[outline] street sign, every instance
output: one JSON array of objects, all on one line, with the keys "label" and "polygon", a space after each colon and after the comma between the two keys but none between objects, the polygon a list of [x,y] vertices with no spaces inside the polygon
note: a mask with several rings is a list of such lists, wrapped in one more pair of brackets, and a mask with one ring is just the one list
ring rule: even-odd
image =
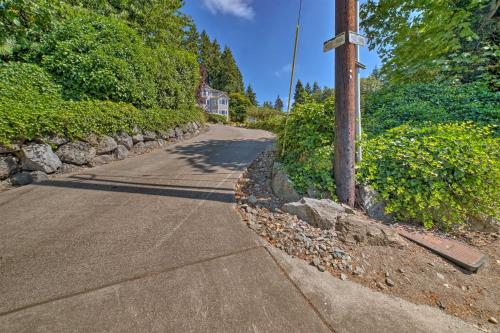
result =
[{"label": "street sign", "polygon": [[349,43],[356,44],[356,45],[365,46],[366,41],[364,36],[361,35],[357,33],[350,31],[349,34]]},{"label": "street sign", "polygon": [[344,32],[325,42],[324,43],[323,51],[326,52],[327,52],[340,46],[344,44],[345,44],[346,39],[345,36],[345,32]]}]

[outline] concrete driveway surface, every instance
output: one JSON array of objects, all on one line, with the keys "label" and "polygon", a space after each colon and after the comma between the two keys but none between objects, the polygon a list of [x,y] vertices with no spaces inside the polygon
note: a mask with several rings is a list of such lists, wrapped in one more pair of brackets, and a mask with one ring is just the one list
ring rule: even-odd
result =
[{"label": "concrete driveway surface", "polygon": [[[385,304],[388,300],[370,291],[351,286],[359,299],[359,309],[353,297],[333,297],[337,284],[329,285],[333,277],[317,276],[301,263],[293,263],[267,249],[253,232],[244,225],[234,208],[234,186],[240,174],[259,152],[272,144],[272,136],[266,132],[211,125],[210,130],[194,139],[146,154],[76,174],[0,193],[0,332],[290,332],[378,331],[378,326],[363,319],[362,312],[372,312],[378,299]],[[438,319],[454,331],[469,331],[472,327],[432,311],[435,316],[436,331],[447,331],[440,328]],[[385,322],[379,330],[401,332],[401,326],[389,320],[398,314],[385,310],[379,314],[367,318]],[[410,311],[400,302],[394,308],[402,313],[405,321],[413,321]],[[363,295],[368,293],[373,301],[363,309]],[[360,314],[351,320],[350,313],[356,308]],[[317,287],[308,286],[310,278],[318,283]],[[417,332],[419,324],[406,327]],[[332,308],[329,299],[340,305]],[[344,299],[351,303],[342,305]]]},{"label": "concrete driveway surface", "polygon": [[301,295],[283,275],[257,238],[241,221],[233,206],[235,183],[241,173],[257,154],[272,143],[271,135],[265,132],[212,125],[211,130],[194,139],[147,154],[93,169],[78,174],[0,193],[0,331],[5,332],[323,332],[330,331]]}]

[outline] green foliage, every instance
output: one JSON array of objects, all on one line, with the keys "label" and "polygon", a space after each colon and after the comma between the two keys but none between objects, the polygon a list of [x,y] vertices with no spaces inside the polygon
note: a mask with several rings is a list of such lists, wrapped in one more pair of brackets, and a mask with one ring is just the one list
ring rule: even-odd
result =
[{"label": "green foliage", "polygon": [[480,83],[463,85],[433,84],[416,83],[408,85],[388,86],[367,97],[364,108],[365,112],[363,119],[365,131],[371,135],[377,135],[391,128],[404,124],[419,126],[427,122],[436,123],[441,123],[461,121],[473,121],[478,124],[500,124],[500,92],[490,92],[485,85]]},{"label": "green foliage", "polygon": [[254,122],[248,122],[244,124],[245,127],[255,129],[260,129],[268,131],[275,133],[279,133],[284,129],[285,121],[285,116],[283,115],[277,115],[279,116],[274,116],[266,119],[264,120],[258,120]]},{"label": "green foliage", "polygon": [[217,114],[207,113],[207,122],[213,123],[216,124],[228,124],[227,117]]},{"label": "green foliage", "polygon": [[427,82],[432,82],[436,80],[453,79],[463,83],[478,81],[486,82],[492,88],[497,90],[500,86],[499,73],[500,69],[498,39],[498,5],[496,1],[486,0],[463,0],[459,1],[429,0],[396,1],[392,0],[370,0],[361,7],[362,26],[368,37],[371,49],[377,49],[384,65],[382,71],[392,83]]},{"label": "green foliage", "polygon": [[87,101],[77,102],[64,100],[60,94],[62,87],[53,83],[50,76],[41,68],[33,64],[17,63],[0,64],[0,143],[7,144],[16,140],[32,140],[36,138],[43,138],[50,135],[62,135],[72,139],[81,139],[92,133],[101,134],[111,134],[121,131],[132,132],[134,125],[146,130],[164,130],[191,121],[203,121],[203,112],[197,108],[193,108],[180,111],[155,108],[140,110],[128,103],[120,103],[96,101]]},{"label": "green foliage", "polygon": [[204,30],[199,37],[199,61],[201,65],[203,65],[207,73],[206,83],[213,88],[219,90],[229,93],[244,93],[244,88],[242,75],[238,67],[231,51],[226,45],[223,52],[221,52],[221,48],[216,39],[212,41]]},{"label": "green foliage", "polygon": [[415,128],[405,125],[390,130],[368,141],[365,146],[364,160],[358,174],[360,179],[374,187],[387,203],[386,212],[393,213],[402,220],[411,220],[421,223],[426,227],[438,226],[444,229],[461,224],[472,219],[484,219],[499,216],[498,205],[500,198],[500,139],[493,137],[490,127],[478,127],[470,123],[455,123],[431,125],[419,128]]},{"label": "green foliage", "polygon": [[264,107],[250,107],[247,111],[247,119],[249,118],[253,118],[253,120],[258,121],[265,121],[269,119],[279,117],[284,115],[284,113],[274,109],[267,106],[262,106]]},{"label": "green foliage", "polygon": [[309,187],[313,187],[321,192],[325,192],[332,198],[335,192],[335,186],[332,177],[332,167],[334,110],[333,99],[329,99],[325,104],[311,103],[296,106],[290,115],[287,124],[285,137],[285,129],[279,132],[279,147],[281,148],[285,145],[285,153],[283,158],[284,166],[295,186],[298,191],[305,193]]},{"label": "green foliage", "polygon": [[284,104],[282,99],[281,99],[279,95],[278,95],[275,101],[274,105],[274,109],[278,111],[283,111]]},{"label": "green foliage", "polygon": [[139,107],[153,107],[156,103],[157,90],[154,74],[151,70],[154,64],[151,54],[152,50],[144,46],[139,35],[125,23],[117,19],[95,15],[86,11],[81,11],[71,18],[58,23],[50,34],[44,37],[39,52],[42,66],[47,69],[64,88],[64,94],[66,98],[78,100],[94,98],[95,99],[130,102]]},{"label": "green foliage", "polygon": [[259,105],[256,94],[253,90],[252,86],[250,85],[248,85],[248,86],[245,93],[246,97],[249,99],[253,106],[254,106],[258,107]]},{"label": "green foliage", "polygon": [[231,121],[238,122],[243,122],[247,115],[247,109],[251,106],[251,102],[246,96],[240,93],[230,93],[230,103],[229,108]]}]

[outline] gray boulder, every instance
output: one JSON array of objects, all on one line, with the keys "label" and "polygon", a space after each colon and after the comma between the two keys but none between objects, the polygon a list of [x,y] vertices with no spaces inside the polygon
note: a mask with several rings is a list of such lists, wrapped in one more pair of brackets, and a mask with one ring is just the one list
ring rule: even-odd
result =
[{"label": "gray boulder", "polygon": [[122,160],[127,158],[129,154],[129,152],[127,148],[123,145],[118,145],[115,151],[114,152],[114,158],[117,160]]},{"label": "gray boulder", "polygon": [[157,138],[157,134],[155,132],[151,131],[144,131],[143,136],[143,138],[145,142],[149,141],[153,141]]},{"label": "gray boulder", "polygon": [[41,171],[34,171],[30,173],[31,178],[32,178],[31,182],[34,183],[40,183],[46,181],[50,180],[49,179],[47,174]]},{"label": "gray boulder", "polygon": [[146,147],[144,142],[139,142],[135,144],[131,151],[135,153],[141,154],[147,151]]},{"label": "gray boulder", "polygon": [[105,154],[111,152],[115,150],[117,146],[117,142],[112,138],[108,136],[102,136],[98,139],[98,143],[96,149],[96,153],[99,155]]},{"label": "gray boulder", "polygon": [[30,184],[33,182],[33,177],[32,179],[31,173],[27,172],[21,172],[13,175],[10,179],[10,183],[13,185],[18,186],[22,186]]},{"label": "gray boulder", "polygon": [[183,137],[183,132],[181,128],[177,127],[176,127],[174,131],[175,131],[175,137],[178,139],[182,139]]},{"label": "gray boulder", "polygon": [[292,183],[285,172],[282,169],[280,163],[275,162],[273,166],[271,186],[273,193],[281,199],[287,202],[292,202],[297,201],[301,199],[301,197],[295,190]]},{"label": "gray boulder", "polygon": [[113,161],[114,159],[115,158],[111,155],[99,155],[95,157],[89,162],[89,164],[92,168],[93,167],[104,165],[109,163]]},{"label": "gray boulder", "polygon": [[17,170],[18,166],[18,160],[16,157],[10,156],[0,156],[0,180],[3,180],[9,177],[13,172]]},{"label": "gray boulder", "polygon": [[144,148],[149,149],[149,150],[156,149],[160,147],[160,144],[156,141],[149,141],[144,143]]},{"label": "gray boulder", "polygon": [[334,227],[338,218],[346,214],[346,210],[340,205],[328,199],[323,199],[321,200],[309,198],[303,198],[299,201],[283,205],[282,210],[298,217],[302,220],[313,226],[323,229],[329,229]]},{"label": "gray boulder", "polygon": [[159,146],[162,147],[166,145],[167,143],[168,142],[163,139],[159,139],[157,140],[156,140]]},{"label": "gray boulder", "polygon": [[144,141],[144,138],[142,134],[136,134],[132,136],[133,143],[134,145],[136,144]]},{"label": "gray boulder", "polygon": [[173,129],[169,129],[167,132],[169,140],[170,139],[172,139],[176,137],[176,131]]},{"label": "gray boulder", "polygon": [[342,241],[349,244],[362,244],[376,246],[395,246],[399,247],[407,245],[406,241],[401,238],[397,233],[390,228],[384,225],[353,215],[346,215],[339,218],[335,226],[338,238]]},{"label": "gray boulder", "polygon": [[56,153],[63,162],[78,165],[84,165],[89,163],[96,155],[96,150],[90,143],[79,141],[74,141],[76,142],[71,142],[64,145],[59,148]]},{"label": "gray boulder", "polygon": [[70,141],[66,138],[58,135],[54,135],[49,137],[45,140],[44,141],[49,144],[58,147]]},{"label": "gray boulder", "polygon": [[46,173],[54,173],[62,164],[60,160],[57,155],[53,152],[51,147],[47,144],[30,144],[30,145],[22,147],[20,152],[21,166],[23,170],[34,171],[42,171]]},{"label": "gray boulder", "polygon": [[124,146],[128,150],[132,148],[134,143],[132,138],[128,133],[124,132],[121,132],[115,135],[115,139],[118,145],[120,145]]},{"label": "gray boulder", "polygon": [[357,186],[357,192],[356,199],[359,205],[366,213],[370,217],[374,219],[380,220],[388,223],[393,221],[393,216],[385,214],[385,204],[381,198],[378,192],[369,186],[361,184]]}]

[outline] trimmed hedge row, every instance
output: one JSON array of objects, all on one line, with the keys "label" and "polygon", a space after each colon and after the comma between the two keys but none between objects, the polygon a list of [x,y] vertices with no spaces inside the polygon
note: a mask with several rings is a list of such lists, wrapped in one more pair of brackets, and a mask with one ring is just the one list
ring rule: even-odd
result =
[{"label": "trimmed hedge row", "polygon": [[17,140],[31,140],[52,135],[60,135],[73,139],[82,139],[91,133],[100,134],[111,134],[122,131],[131,133],[135,125],[144,130],[161,130],[192,121],[204,122],[204,115],[202,110],[194,107],[181,111],[158,108],[138,109],[131,104],[122,102],[98,101],[69,101],[62,99],[60,86],[52,82],[50,75],[37,65],[24,63],[7,63],[0,65],[0,143],[7,144]]}]

